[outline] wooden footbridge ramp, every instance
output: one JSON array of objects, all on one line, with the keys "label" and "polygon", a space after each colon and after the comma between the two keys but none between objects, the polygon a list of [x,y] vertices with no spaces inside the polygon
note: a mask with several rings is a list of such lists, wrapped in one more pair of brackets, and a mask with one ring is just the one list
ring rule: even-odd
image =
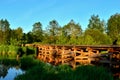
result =
[{"label": "wooden footbridge ramp", "polygon": [[37,48],[37,58],[41,60],[42,61],[53,64],[54,65],[65,64],[69,65],[74,68],[80,65],[101,65],[109,68],[113,72],[114,76],[116,76],[120,78],[120,46],[118,45],[35,45]]}]

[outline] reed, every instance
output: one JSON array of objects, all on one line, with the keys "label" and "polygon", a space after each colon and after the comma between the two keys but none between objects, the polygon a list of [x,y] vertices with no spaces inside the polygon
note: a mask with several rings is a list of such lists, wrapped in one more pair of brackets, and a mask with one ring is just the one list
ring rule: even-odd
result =
[{"label": "reed", "polygon": [[16,58],[17,54],[18,48],[17,46],[9,45],[1,45],[0,48],[0,58],[13,58],[11,59]]}]

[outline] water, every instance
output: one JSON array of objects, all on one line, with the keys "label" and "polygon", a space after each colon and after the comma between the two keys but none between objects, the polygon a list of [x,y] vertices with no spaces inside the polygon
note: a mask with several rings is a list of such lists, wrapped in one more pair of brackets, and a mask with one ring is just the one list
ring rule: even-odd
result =
[{"label": "water", "polygon": [[10,67],[7,71],[6,75],[4,77],[2,76],[1,75],[0,80],[14,80],[14,79],[17,75],[22,74],[25,72],[20,69],[21,68]]}]

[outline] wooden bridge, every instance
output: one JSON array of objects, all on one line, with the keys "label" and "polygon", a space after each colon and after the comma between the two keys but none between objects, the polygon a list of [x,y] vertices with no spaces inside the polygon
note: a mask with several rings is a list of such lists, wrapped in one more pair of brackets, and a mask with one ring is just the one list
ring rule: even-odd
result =
[{"label": "wooden bridge", "polygon": [[99,65],[97,66],[101,65],[107,67],[113,72],[114,76],[116,76],[120,78],[120,46],[118,45],[93,45],[95,46],[91,45],[80,45],[82,46],[78,45],[35,45],[33,46],[37,47],[37,58],[45,62],[50,63],[54,65],[65,64],[69,65],[74,68],[80,65]]}]

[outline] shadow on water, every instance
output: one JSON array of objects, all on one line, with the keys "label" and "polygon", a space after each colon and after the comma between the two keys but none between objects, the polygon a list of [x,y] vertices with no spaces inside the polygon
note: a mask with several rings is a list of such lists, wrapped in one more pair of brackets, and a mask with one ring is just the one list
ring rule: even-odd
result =
[{"label": "shadow on water", "polygon": [[24,71],[23,71],[18,67],[7,67],[3,65],[0,65],[0,80],[14,80],[14,79],[16,76],[24,73]]}]

